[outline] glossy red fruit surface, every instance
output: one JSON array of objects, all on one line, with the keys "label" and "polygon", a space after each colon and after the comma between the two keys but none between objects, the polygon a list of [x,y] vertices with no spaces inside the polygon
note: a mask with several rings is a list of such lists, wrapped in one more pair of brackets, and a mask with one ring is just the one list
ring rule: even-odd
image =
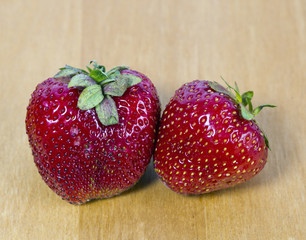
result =
[{"label": "glossy red fruit surface", "polygon": [[77,87],[67,88],[70,77],[50,78],[38,85],[31,98],[27,109],[26,122],[26,130],[32,150],[35,162],[42,177],[49,187],[64,199],[75,204],[80,204],[95,198],[107,198],[118,194],[132,187],[144,173],[152,155],[160,106],[156,90],[151,81],[144,75],[132,70],[123,70],[122,73],[131,74],[141,78],[141,82],[127,89],[122,97],[113,97],[117,107],[120,123],[108,126],[101,124],[94,109],[81,110],[76,106],[81,92]]},{"label": "glossy red fruit surface", "polygon": [[246,120],[241,116],[236,102],[224,93],[218,92],[211,88],[208,81],[194,81],[184,85],[179,89],[176,92],[165,109],[160,124],[154,159],[154,166],[157,173],[161,179],[168,187],[176,192],[186,194],[201,194],[237,185],[248,180],[260,172],[266,164],[268,151],[263,134],[254,120]]}]

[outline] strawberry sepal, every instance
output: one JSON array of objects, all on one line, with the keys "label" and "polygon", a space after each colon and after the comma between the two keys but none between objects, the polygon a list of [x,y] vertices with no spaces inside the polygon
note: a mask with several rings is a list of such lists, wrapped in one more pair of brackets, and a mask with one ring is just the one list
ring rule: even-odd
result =
[{"label": "strawberry sepal", "polygon": [[91,85],[95,85],[96,83],[92,78],[85,74],[78,74],[74,76],[73,76],[70,81],[68,85],[68,88],[73,87],[86,87],[84,88],[91,86]]},{"label": "strawberry sepal", "polygon": [[106,95],[106,96],[95,108],[99,119],[103,125],[107,126],[116,124],[119,122],[119,118],[115,102],[109,95]]},{"label": "strawberry sepal", "polygon": [[118,66],[113,68],[107,72],[104,66],[99,64],[95,61],[90,61],[91,67],[87,66],[87,71],[67,65],[61,69],[53,78],[67,77],[71,78],[67,88],[75,87],[83,90],[79,97],[77,106],[82,110],[86,110],[95,108],[96,112],[101,123],[106,126],[116,124],[119,122],[119,117],[115,102],[112,98],[112,96],[121,97],[125,93],[128,88],[141,82],[143,78],[132,75],[134,74],[120,73],[125,70],[130,68],[126,66]]},{"label": "strawberry sepal", "polygon": [[56,74],[55,74],[54,78],[67,77],[71,77],[77,74],[83,73],[87,73],[87,72],[81,69],[75,68],[68,65],[65,65],[65,67],[59,69],[61,70]]},{"label": "strawberry sepal", "polygon": [[79,97],[77,106],[82,110],[87,110],[92,108],[96,106],[104,99],[104,95],[102,93],[102,89],[100,85],[92,85],[90,86],[85,88],[82,92]]}]

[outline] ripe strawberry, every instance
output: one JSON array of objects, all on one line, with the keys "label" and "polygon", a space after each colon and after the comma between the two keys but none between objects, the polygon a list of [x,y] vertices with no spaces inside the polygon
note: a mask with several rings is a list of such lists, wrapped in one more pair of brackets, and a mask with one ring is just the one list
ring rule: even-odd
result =
[{"label": "ripe strawberry", "polygon": [[229,86],[227,90],[216,82],[202,81],[197,80],[186,84],[177,90],[166,107],[161,120],[154,156],[154,166],[157,173],[162,180],[168,187],[176,192],[186,194],[200,194],[234,186],[248,180],[261,171],[266,163],[269,145],[267,139],[254,120],[254,116],[264,107],[275,107],[271,105],[263,105],[253,110],[251,99],[254,93],[250,91],[240,95],[237,85],[235,89]]},{"label": "ripe strawberry", "polygon": [[145,75],[123,66],[117,67],[105,73],[105,68],[93,61],[93,69],[87,67],[89,72],[66,65],[55,77],[46,80],[38,85],[33,93],[27,108],[26,122],[26,129],[36,165],[40,174],[49,187],[64,199],[73,204],[81,204],[92,199],[112,197],[132,187],[143,174],[150,160],[153,151],[156,132],[156,127],[160,112],[160,105],[156,90],[153,84]]}]

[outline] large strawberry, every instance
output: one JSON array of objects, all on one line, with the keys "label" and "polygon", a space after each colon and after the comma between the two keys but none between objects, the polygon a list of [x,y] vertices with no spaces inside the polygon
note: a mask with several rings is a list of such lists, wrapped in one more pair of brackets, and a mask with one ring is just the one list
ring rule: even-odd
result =
[{"label": "large strawberry", "polygon": [[145,75],[123,66],[116,67],[106,73],[105,67],[92,60],[93,68],[87,67],[87,71],[72,67],[67,65],[52,78],[46,80],[38,85],[32,95],[27,110],[26,121],[26,130],[32,150],[35,162],[42,177],[49,187],[64,199],[74,204],[80,204],[95,198],[107,198],[118,194],[132,187],[143,174],[150,160],[153,151],[156,132],[156,127],[160,112],[160,104],[154,85]]},{"label": "large strawberry", "polygon": [[254,117],[263,107],[275,107],[271,105],[263,105],[253,109],[251,102],[253,92],[249,91],[241,95],[237,86],[233,88],[228,85],[227,89],[215,82],[197,80],[183,85],[174,95],[165,109],[161,121],[154,156],[154,166],[157,173],[165,184],[176,192],[186,194],[200,194],[234,186],[248,180],[260,172],[266,164],[268,151],[268,142],[264,134],[255,122]]}]

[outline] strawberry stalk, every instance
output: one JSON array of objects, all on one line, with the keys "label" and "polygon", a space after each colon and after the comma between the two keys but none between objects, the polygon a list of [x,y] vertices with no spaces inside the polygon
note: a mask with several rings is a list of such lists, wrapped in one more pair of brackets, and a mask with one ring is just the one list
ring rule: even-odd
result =
[{"label": "strawberry stalk", "polygon": [[95,108],[99,119],[102,124],[106,126],[117,124],[119,122],[119,118],[117,108],[115,102],[112,98],[113,96],[119,97],[123,95],[128,88],[139,83],[142,79],[131,74],[120,73],[124,70],[129,69],[129,67],[123,66],[117,66],[106,73],[106,69],[103,65],[99,65],[96,61],[90,61],[90,66],[92,63],[92,67],[87,66],[87,71],[67,65],[61,69],[53,78],[67,77],[71,78],[67,88],[73,87],[80,88],[82,92],[79,97],[77,106],[82,110],[87,110],[93,108]]}]

